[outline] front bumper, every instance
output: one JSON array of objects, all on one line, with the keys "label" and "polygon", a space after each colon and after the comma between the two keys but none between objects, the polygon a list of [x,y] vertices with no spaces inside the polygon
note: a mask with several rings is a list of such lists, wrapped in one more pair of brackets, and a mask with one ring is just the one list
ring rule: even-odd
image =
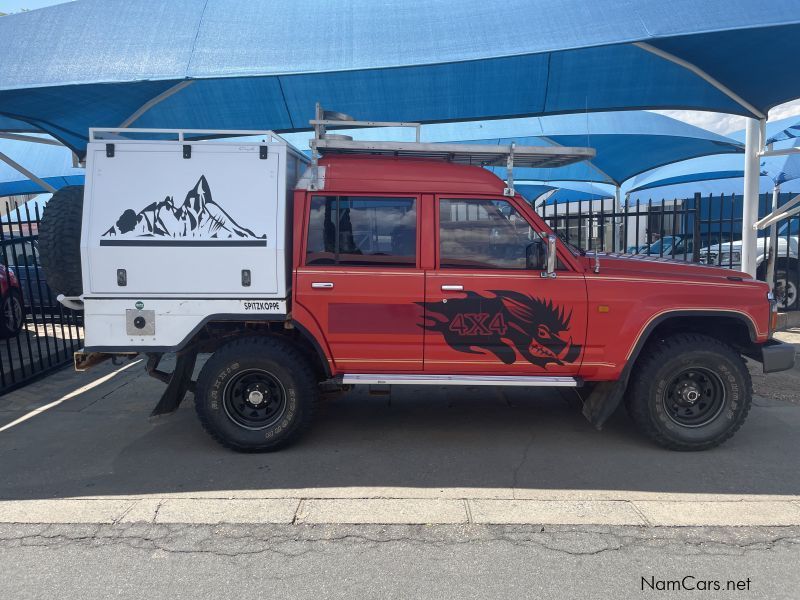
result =
[{"label": "front bumper", "polygon": [[794,368],[796,351],[794,345],[776,340],[770,340],[761,347],[761,360],[764,373],[770,373],[782,371]]}]

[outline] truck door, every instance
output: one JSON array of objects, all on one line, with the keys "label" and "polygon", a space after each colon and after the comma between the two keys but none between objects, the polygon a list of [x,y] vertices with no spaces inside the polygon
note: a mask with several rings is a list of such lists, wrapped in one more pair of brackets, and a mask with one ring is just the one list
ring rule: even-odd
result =
[{"label": "truck door", "polygon": [[423,370],[423,331],[421,327],[424,296],[424,272],[419,268],[418,209],[419,199],[415,197],[371,196],[320,196],[311,196],[303,263],[297,270],[296,301],[312,314],[325,337],[337,367],[351,373],[371,373]]},{"label": "truck door", "polygon": [[426,274],[425,333],[425,371],[452,374],[576,375],[579,369],[586,335],[587,319],[586,287],[583,274],[569,270],[560,259],[555,278],[543,277],[542,253],[545,245],[541,236],[524,218],[513,200],[504,199],[437,197],[436,242],[438,249],[435,268]]}]

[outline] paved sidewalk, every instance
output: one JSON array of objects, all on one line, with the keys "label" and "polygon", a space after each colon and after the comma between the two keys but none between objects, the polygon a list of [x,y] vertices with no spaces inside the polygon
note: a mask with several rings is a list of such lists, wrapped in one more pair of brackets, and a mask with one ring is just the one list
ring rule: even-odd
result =
[{"label": "paved sidewalk", "polygon": [[689,494],[677,500],[554,500],[476,499],[472,498],[452,499],[414,498],[401,490],[396,498],[222,498],[167,497],[30,500],[9,500],[0,502],[0,523],[37,524],[60,523],[111,524],[130,523],[179,524],[236,524],[253,523],[299,525],[312,524],[457,524],[619,525],[672,527],[695,526],[800,526],[800,497],[789,497],[778,500],[747,500],[736,497],[698,501]]}]

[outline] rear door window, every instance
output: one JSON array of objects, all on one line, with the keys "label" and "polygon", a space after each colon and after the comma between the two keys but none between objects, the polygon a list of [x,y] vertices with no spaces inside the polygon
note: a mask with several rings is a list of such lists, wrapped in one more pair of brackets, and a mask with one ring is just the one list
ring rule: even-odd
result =
[{"label": "rear door window", "polygon": [[330,196],[314,196],[311,201],[306,258],[306,265],[335,265],[401,267],[416,267],[417,221],[416,198]]}]

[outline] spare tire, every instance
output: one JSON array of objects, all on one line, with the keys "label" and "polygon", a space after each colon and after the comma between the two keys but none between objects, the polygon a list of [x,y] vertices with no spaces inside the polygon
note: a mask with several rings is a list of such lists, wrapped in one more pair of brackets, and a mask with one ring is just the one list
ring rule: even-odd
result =
[{"label": "spare tire", "polygon": [[82,278],[80,245],[84,186],[65,186],[57,191],[47,203],[39,225],[38,249],[41,263],[47,283],[55,295],[62,294],[66,296],[78,296],[82,294]]}]

